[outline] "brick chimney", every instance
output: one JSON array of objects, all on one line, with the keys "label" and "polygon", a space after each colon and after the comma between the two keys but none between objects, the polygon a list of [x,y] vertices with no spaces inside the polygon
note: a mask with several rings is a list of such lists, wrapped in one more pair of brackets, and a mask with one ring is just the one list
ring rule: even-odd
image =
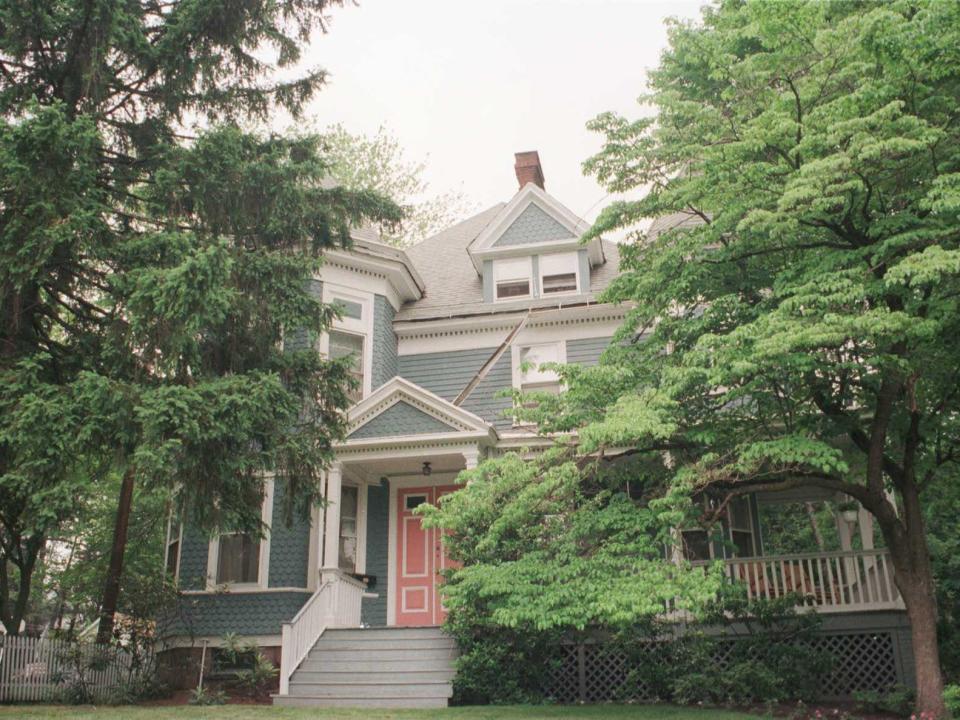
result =
[{"label": "brick chimney", "polygon": [[521,189],[528,183],[533,183],[544,190],[544,177],[538,153],[537,151],[515,152],[515,171],[518,182]]}]

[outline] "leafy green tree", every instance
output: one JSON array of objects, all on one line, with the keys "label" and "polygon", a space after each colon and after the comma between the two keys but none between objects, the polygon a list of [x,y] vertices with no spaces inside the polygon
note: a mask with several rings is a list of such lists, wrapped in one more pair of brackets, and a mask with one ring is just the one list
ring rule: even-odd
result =
[{"label": "leafy green tree", "polygon": [[233,525],[257,530],[265,469],[287,480],[291,507],[317,499],[317,477],[343,427],[340,409],[346,405],[347,369],[310,351],[282,352],[283,327],[319,334],[333,315],[309,290],[325,248],[348,244],[351,226],[400,219],[400,209],[375,193],[331,187],[319,137],[286,138],[243,131],[240,124],[267,121],[276,108],[298,115],[324,82],[324,70],[312,70],[275,83],[274,70],[296,67],[310,35],[323,27],[326,0],[141,2],[73,0],[55,3],[3,3],[0,12],[0,466],[0,617],[10,633],[18,632],[38,554],[50,532],[73,514],[90,487],[114,474],[122,478],[103,594],[99,640],[109,639],[119,591],[135,486],[179,488],[178,497],[206,527]]},{"label": "leafy green tree", "polygon": [[[608,361],[628,370],[634,383],[594,415],[580,436],[587,446],[647,448],[652,439],[671,445],[672,482],[695,491],[710,489],[726,495],[811,486],[853,497],[873,514],[886,542],[911,625],[918,686],[917,709],[937,718],[945,714],[937,635],[937,604],[922,500],[946,484],[956,485],[960,450],[960,246],[960,4],[923,0],[891,3],[727,2],[705,9],[701,22],[672,25],[668,47],[644,97],[656,114],[640,121],[604,113],[591,126],[606,136],[603,149],[584,166],[613,192],[646,187],[643,200],[616,202],[605,209],[589,235],[629,228],[633,242],[623,251],[625,272],[606,295],[608,300],[634,303],[622,339],[644,332],[645,340],[613,349]],[[638,229],[642,218],[670,217],[649,234]]]},{"label": "leafy green tree", "polygon": [[410,246],[460,220],[476,208],[460,191],[450,191],[440,194],[430,193],[428,184],[423,177],[427,163],[407,160],[398,139],[383,126],[372,136],[351,133],[339,123],[323,132],[324,150],[330,162],[330,177],[346,189],[378,192],[400,204],[406,212],[400,226],[384,225],[379,229],[384,240],[399,246]]}]

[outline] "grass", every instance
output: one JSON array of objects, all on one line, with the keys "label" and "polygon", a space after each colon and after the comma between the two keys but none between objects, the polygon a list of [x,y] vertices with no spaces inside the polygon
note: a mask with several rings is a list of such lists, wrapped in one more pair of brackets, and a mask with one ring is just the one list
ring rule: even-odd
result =
[{"label": "grass", "polygon": [[401,710],[293,708],[275,708],[270,706],[234,705],[205,707],[183,706],[130,706],[108,707],[73,706],[21,706],[0,706],[0,719],[47,720],[228,720],[354,720],[361,717],[367,720],[496,720],[741,720],[757,717],[726,710],[689,708],[665,705],[533,706],[503,706],[469,707],[428,710]]}]

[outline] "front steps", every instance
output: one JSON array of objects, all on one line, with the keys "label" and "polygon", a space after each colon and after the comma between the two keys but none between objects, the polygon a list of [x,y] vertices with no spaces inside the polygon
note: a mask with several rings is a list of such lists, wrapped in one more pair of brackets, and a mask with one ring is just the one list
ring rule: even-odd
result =
[{"label": "front steps", "polygon": [[372,628],[327,630],[291,677],[288,696],[274,696],[274,704],[279,706],[312,707],[423,708],[446,707],[452,692],[456,647],[453,639],[434,626],[418,628]]}]

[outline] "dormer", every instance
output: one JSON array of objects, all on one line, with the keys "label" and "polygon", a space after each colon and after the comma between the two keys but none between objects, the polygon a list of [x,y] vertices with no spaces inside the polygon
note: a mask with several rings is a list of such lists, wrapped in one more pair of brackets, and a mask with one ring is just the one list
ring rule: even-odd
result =
[{"label": "dormer", "polygon": [[602,244],[598,238],[582,245],[580,238],[590,226],[545,191],[543,174],[538,152],[516,153],[515,169],[520,188],[514,197],[473,241],[468,250],[475,269],[482,276],[484,301],[493,303],[531,299],[545,299],[589,292],[591,268],[604,262]]}]

